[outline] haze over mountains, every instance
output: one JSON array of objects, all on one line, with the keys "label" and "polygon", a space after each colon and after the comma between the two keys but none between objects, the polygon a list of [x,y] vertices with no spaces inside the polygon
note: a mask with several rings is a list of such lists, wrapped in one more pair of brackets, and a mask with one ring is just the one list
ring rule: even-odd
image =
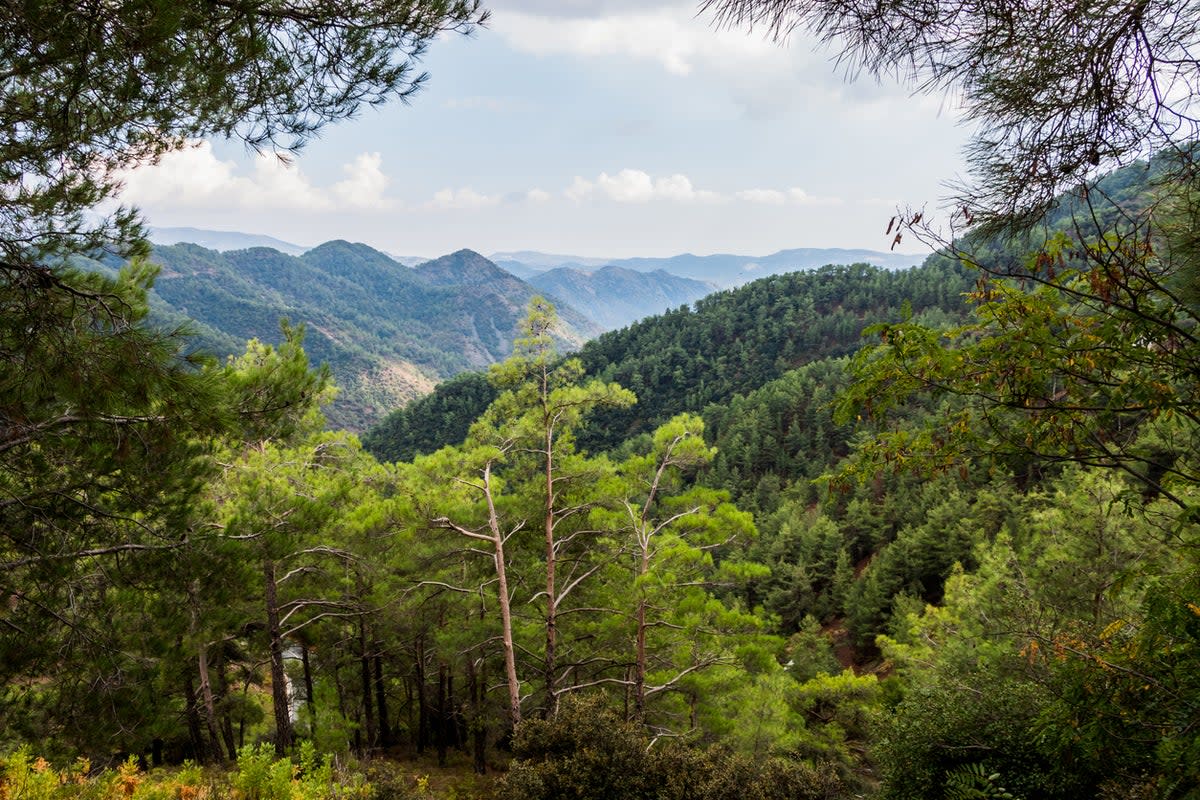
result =
[{"label": "haze over mountains", "polygon": [[605,266],[590,272],[570,267],[562,267],[531,275],[526,281],[549,296],[561,298],[607,330],[621,328],[637,320],[692,303],[718,289],[714,284],[676,276],[662,270],[644,273],[617,266]]},{"label": "haze over mountains", "polygon": [[599,266],[612,266],[640,272],[664,271],[676,276],[713,283],[720,288],[732,288],[765,276],[835,264],[865,263],[889,269],[899,269],[919,265],[927,255],[891,253],[862,249],[826,248],[796,248],[761,256],[717,254],[703,256],[684,254],[668,257],[646,257],[615,259],[601,259],[539,253],[532,251],[493,254],[492,258],[500,266],[528,280],[538,271],[565,268],[588,272]]},{"label": "haze over mountains", "polygon": [[150,230],[149,239],[156,245],[172,245],[184,243],[194,244],[220,252],[258,247],[268,247],[289,255],[299,256],[306,252],[309,248],[264,235],[202,229],[190,227],[157,227]]}]

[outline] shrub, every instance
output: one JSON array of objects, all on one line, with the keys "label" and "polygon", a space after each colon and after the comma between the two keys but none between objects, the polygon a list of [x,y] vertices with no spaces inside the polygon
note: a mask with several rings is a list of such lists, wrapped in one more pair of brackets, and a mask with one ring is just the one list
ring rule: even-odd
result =
[{"label": "shrub", "polygon": [[558,715],[550,720],[523,721],[514,734],[513,748],[516,759],[500,787],[501,800],[560,800],[567,797],[582,800],[766,800],[833,800],[847,795],[834,771],[780,758],[752,758],[718,749],[693,748],[681,743],[652,743],[644,727],[623,720],[604,706],[601,697],[584,700],[569,698],[563,700]]}]

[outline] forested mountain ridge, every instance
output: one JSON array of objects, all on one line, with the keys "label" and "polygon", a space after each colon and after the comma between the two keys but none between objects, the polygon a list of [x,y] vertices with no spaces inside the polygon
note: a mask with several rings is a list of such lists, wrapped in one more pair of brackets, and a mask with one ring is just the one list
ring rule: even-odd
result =
[{"label": "forested mountain ridge", "polygon": [[[333,426],[360,430],[397,404],[428,392],[438,380],[503,359],[508,354],[525,305],[537,291],[468,250],[432,262],[424,270],[404,267],[385,254],[361,244],[333,240],[295,257],[264,247],[220,252],[189,244],[156,247],[152,259],[162,267],[153,294],[168,306],[221,336],[205,339],[219,345],[254,338],[267,342],[279,341],[279,319],[306,325],[306,347],[315,362],[329,362],[341,391],[328,413]],[[566,308],[559,343],[568,350],[577,347],[598,330],[587,318]]]},{"label": "forested mountain ridge", "polygon": [[[748,392],[812,360],[849,354],[861,345],[861,331],[872,323],[899,319],[908,312],[954,318],[963,313],[962,294],[970,289],[971,279],[963,268],[949,262],[933,261],[919,268],[893,271],[867,265],[835,266],[761,279],[741,288],[710,295],[690,307],[685,306],[590,340],[577,354],[588,374],[630,388],[640,401],[628,409],[597,410],[590,425],[579,434],[581,445],[594,451],[615,447],[631,436],[647,432],[679,412],[701,412],[708,404],[727,402],[734,394]],[[382,459],[401,459],[461,440],[469,425],[496,395],[481,378],[463,376],[390,415],[363,438],[368,449]]]},{"label": "forested mountain ridge", "polygon": [[497,253],[493,257],[499,265],[527,279],[537,272],[562,267],[589,272],[599,267],[610,266],[641,272],[663,271],[676,276],[715,284],[723,288],[736,287],[759,278],[801,270],[812,269],[828,264],[866,263],[886,268],[901,269],[918,265],[926,256],[864,249],[828,248],[792,248],[760,256],[736,254],[695,255],[688,253],[665,257],[598,258],[530,252]]}]

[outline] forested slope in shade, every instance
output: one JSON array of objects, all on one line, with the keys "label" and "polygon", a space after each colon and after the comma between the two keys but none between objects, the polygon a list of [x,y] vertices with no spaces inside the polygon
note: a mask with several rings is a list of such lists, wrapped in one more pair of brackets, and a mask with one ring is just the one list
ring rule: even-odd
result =
[{"label": "forested slope in shade", "polygon": [[[648,432],[680,411],[700,412],[709,404],[726,402],[736,394],[748,392],[808,362],[851,353],[861,345],[863,328],[876,322],[899,320],[907,311],[947,319],[958,319],[966,310],[962,295],[971,288],[973,277],[962,267],[945,259],[931,260],[923,266],[896,272],[867,265],[835,266],[761,279],[738,289],[712,294],[690,308],[685,306],[590,340],[578,353],[587,374],[620,384],[636,393],[639,403],[628,409],[600,410],[579,437],[581,446],[594,451],[614,448],[631,436]],[[401,460],[462,440],[469,425],[496,396],[481,378],[463,378],[390,414],[364,437],[364,445],[380,459]]]},{"label": "forested slope in shade", "polygon": [[[332,427],[362,430],[388,409],[430,391],[438,380],[499,361],[509,354],[524,307],[537,291],[471,251],[460,251],[412,269],[365,245],[334,240],[295,257],[263,247],[221,253],[191,244],[157,247],[152,259],[163,267],[155,285],[158,314],[185,314],[200,323],[203,342],[222,356],[239,351],[245,340],[279,341],[281,318],[306,326],[305,347],[315,362],[328,362],[340,391],[327,413]],[[600,330],[580,313],[566,307],[558,345],[572,350]]]}]

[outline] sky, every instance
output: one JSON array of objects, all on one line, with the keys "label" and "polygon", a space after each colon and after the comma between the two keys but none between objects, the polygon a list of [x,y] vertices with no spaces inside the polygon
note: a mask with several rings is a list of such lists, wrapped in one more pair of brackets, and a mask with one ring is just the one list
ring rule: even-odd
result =
[{"label": "sky", "polygon": [[[466,247],[482,252],[532,250],[595,257],[667,256],[685,252],[762,255],[793,247],[890,247],[884,232],[897,207],[936,210],[949,182],[962,178],[962,149],[968,134],[955,103],[947,97],[913,95],[909,88],[867,76],[851,81],[832,53],[799,33],[782,46],[758,31],[720,29],[691,2],[671,0],[493,0],[489,25],[469,37],[449,35],[433,43],[421,63],[431,79],[411,101],[362,110],[356,118],[329,126],[290,161],[251,153],[239,142],[204,140],[127,175],[122,200],[140,207],[154,227],[186,226],[264,234],[306,246],[333,239],[360,241],[397,255],[433,257]],[[922,252],[917,242],[903,242],[896,250]]]}]

